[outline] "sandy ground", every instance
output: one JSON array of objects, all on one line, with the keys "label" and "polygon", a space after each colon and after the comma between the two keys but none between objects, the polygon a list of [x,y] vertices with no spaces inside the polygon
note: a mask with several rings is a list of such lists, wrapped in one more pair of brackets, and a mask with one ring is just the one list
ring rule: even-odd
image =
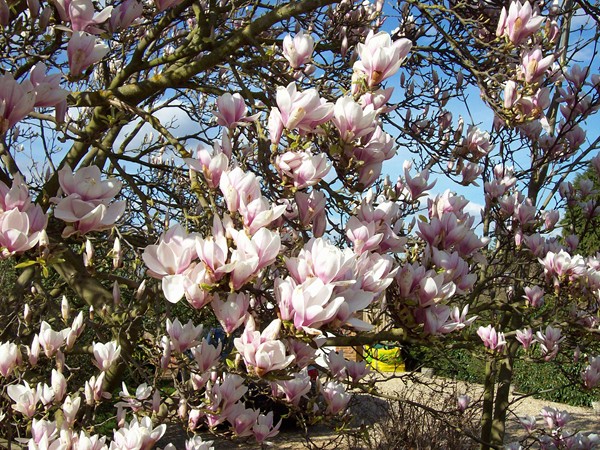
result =
[{"label": "sandy ground", "polygon": [[[385,396],[400,398],[425,405],[433,410],[455,415],[457,408],[456,397],[465,394],[471,397],[471,404],[464,417],[466,429],[470,429],[476,434],[476,418],[480,417],[477,408],[481,405],[482,386],[433,377],[419,375],[415,377],[389,379],[377,384]],[[543,407],[548,406],[567,411],[573,417],[567,428],[571,430],[600,433],[600,416],[590,408],[576,407],[534,399],[530,397],[525,398],[517,393],[511,396],[511,406],[508,412],[507,443],[515,441],[527,435],[517,419],[520,417],[532,415],[537,417],[537,424],[541,427],[544,423],[540,413]],[[410,421],[415,419],[412,415],[390,415],[388,403],[364,393],[357,392],[357,398],[350,407],[348,413],[352,418],[354,429],[359,428],[361,424],[369,426],[387,420],[384,426],[376,427],[376,433],[393,433],[405,426],[410,428]],[[271,448],[297,450],[305,448],[336,449],[347,449],[374,448],[366,443],[350,443],[340,437],[339,433],[325,426],[316,426],[309,430],[311,441],[309,445],[303,434],[296,430],[284,430],[273,439]],[[261,447],[250,441],[233,441],[204,434],[205,439],[214,440],[215,449],[258,449]],[[171,425],[160,444],[171,442],[179,449],[184,449],[185,433],[175,425]],[[376,437],[375,441],[379,446],[385,439]],[[449,448],[432,445],[420,448]],[[459,444],[454,444],[454,448],[467,448]],[[469,422],[469,410],[473,421]]]}]

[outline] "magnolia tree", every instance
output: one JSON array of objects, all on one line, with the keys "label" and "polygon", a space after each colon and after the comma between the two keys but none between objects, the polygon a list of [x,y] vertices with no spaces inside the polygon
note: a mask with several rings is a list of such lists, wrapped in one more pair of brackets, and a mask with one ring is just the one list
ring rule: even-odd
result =
[{"label": "magnolia tree", "polygon": [[[34,449],[152,449],[175,421],[185,424],[188,450],[212,447],[193,433],[205,429],[266,444],[282,424],[262,395],[284,403],[305,425],[323,420],[347,421],[346,409],[355,387],[377,392],[375,378],[364,361],[351,361],[331,350],[315,381],[308,375],[320,346],[361,346],[384,341],[468,349],[487,361],[480,434],[470,436],[484,448],[502,447],[515,359],[579,366],[572,382],[590,390],[600,384],[599,332],[600,255],[580,256],[576,247],[587,227],[557,227],[564,207],[578,207],[580,220],[594,221],[600,213],[599,193],[592,184],[572,181],[578,172],[600,173],[598,137],[584,127],[600,106],[600,79],[594,72],[599,11],[585,2],[444,3],[407,1],[397,5],[327,0],[284,2],[163,0],[95,3],[90,0],[0,1],[2,72],[0,79],[0,247],[5,271],[16,270],[0,306],[0,435]],[[568,429],[566,414],[547,407],[540,429],[532,417],[522,420],[529,434],[511,449],[536,443],[545,448],[595,448],[599,436]],[[436,187],[437,178],[481,199],[482,211],[475,215],[468,199]],[[438,417],[458,428],[460,412],[472,406],[465,396]],[[476,106],[494,118],[488,123],[453,111]]]}]

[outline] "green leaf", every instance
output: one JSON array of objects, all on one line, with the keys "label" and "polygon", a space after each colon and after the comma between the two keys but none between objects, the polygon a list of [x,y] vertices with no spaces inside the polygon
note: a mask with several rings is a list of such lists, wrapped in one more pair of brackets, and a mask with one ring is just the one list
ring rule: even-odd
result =
[{"label": "green leaf", "polygon": [[37,261],[33,260],[28,260],[15,265],[16,266],[14,267],[19,269],[29,267],[38,263]]}]

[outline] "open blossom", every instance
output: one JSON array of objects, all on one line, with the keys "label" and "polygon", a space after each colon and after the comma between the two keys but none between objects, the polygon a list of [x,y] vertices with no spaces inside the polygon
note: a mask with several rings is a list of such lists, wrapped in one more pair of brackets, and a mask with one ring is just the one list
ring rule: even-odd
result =
[{"label": "open blossom", "polygon": [[27,80],[21,83],[17,82],[10,72],[0,76],[0,135],[3,135],[7,130],[11,128],[18,122],[27,116],[34,109],[36,98],[36,93],[34,87],[31,82]]},{"label": "open blossom", "polygon": [[485,346],[491,350],[502,350],[506,344],[504,333],[495,331],[495,328],[490,325],[486,327],[480,326],[477,333],[483,341]]},{"label": "open blossom", "polygon": [[531,4],[526,0],[522,3],[518,0],[514,0],[510,5],[508,12],[504,6],[502,10],[496,32],[496,36],[506,36],[513,44],[517,45],[522,43],[537,31],[541,26],[544,21],[544,17],[533,11]]},{"label": "open blossom", "polygon": [[371,105],[367,105],[364,109],[349,96],[345,96],[338,99],[334,107],[332,122],[335,124],[340,134],[340,139],[344,142],[349,142],[362,137],[370,133],[375,130],[377,124],[375,122],[376,112]]},{"label": "open blossom", "polygon": [[34,247],[38,242],[41,236],[42,230],[46,227],[47,217],[43,213],[40,207],[36,205],[23,212],[16,208],[0,213],[0,258],[5,258],[14,254],[24,252]]},{"label": "open blossom", "polygon": [[173,322],[167,318],[166,325],[167,332],[171,340],[170,343],[172,349],[176,352],[182,353],[200,343],[198,339],[201,335],[203,331],[203,325],[194,326],[194,325],[190,319],[184,327],[182,324],[177,317]]},{"label": "open blossom", "polygon": [[60,81],[63,76],[59,73],[51,75],[46,75],[47,67],[43,62],[39,62],[30,70],[30,80],[35,90],[36,95],[35,100],[35,107],[45,107],[56,106],[62,102],[66,101],[69,92],[60,87]]},{"label": "open blossom", "polygon": [[247,116],[247,107],[243,98],[239,93],[226,93],[217,98],[216,104],[217,109],[214,113],[218,124],[230,129],[240,125],[246,125],[256,120],[260,114],[260,113],[251,116]]},{"label": "open blossom", "polygon": [[125,0],[124,2],[113,8],[108,24],[110,30],[114,32],[115,31],[127,28],[138,18],[142,16],[143,12],[143,5],[137,0]]},{"label": "open blossom", "polygon": [[99,231],[112,228],[121,217],[125,211],[126,205],[126,201],[120,201],[110,205],[101,204],[95,205],[91,202],[84,201],[74,196],[70,196],[61,200],[55,208],[54,213],[55,217],[71,224],[64,229],[62,235],[65,238],[75,234],[83,235],[93,231]]},{"label": "open blossom", "polygon": [[464,154],[471,156],[474,160],[478,160],[488,154],[492,149],[493,145],[490,141],[490,136],[488,132],[485,132],[474,126],[470,126],[467,132],[467,136],[463,145],[464,149]]},{"label": "open blossom", "polygon": [[311,385],[311,381],[306,369],[298,373],[295,373],[292,379],[279,381],[277,382],[278,392],[282,393],[286,396],[286,401],[296,406],[298,406],[302,398],[310,391]]},{"label": "open blossom", "polygon": [[22,361],[22,356],[18,346],[16,344],[9,342],[5,342],[0,345],[0,374],[4,377],[9,377],[13,371]]},{"label": "open blossom", "polygon": [[82,73],[85,69],[98,62],[109,52],[109,47],[103,43],[97,40],[95,36],[86,33],[82,31],[75,31],[71,36],[67,48],[67,54],[71,76],[76,76]]},{"label": "open blossom", "polygon": [[386,32],[380,32],[375,34],[371,30],[364,43],[357,44],[357,50],[360,60],[355,63],[353,67],[354,71],[364,75],[368,86],[375,87],[387,78],[395,74],[413,46],[409,39],[401,38],[392,43],[391,36]]},{"label": "open blossom", "polygon": [[326,412],[329,414],[335,415],[345,410],[350,400],[351,396],[350,394],[346,392],[344,385],[336,381],[330,381],[321,387],[321,392],[327,404],[327,408]]},{"label": "open blossom", "polygon": [[121,189],[121,182],[113,179],[101,180],[101,174],[99,168],[95,166],[83,167],[74,172],[67,164],[59,172],[59,182],[65,198],[55,198],[51,200],[57,203],[54,214],[58,218],[70,224],[62,232],[64,238],[76,233],[82,235],[94,231],[99,231],[112,228],[125,211],[126,201],[111,202]]},{"label": "open blossom", "polygon": [[94,6],[91,0],[70,0],[68,3],[68,12],[71,23],[71,27],[73,31],[87,31],[91,33],[98,34],[103,31],[96,27],[96,26],[108,20],[111,15],[112,10],[112,6],[104,8],[101,12],[96,14]]},{"label": "open blossom", "polygon": [[273,426],[273,412],[271,411],[265,415],[261,414],[258,416],[256,424],[253,426],[252,431],[257,442],[262,443],[267,439],[276,436],[278,433],[282,422],[281,418],[277,425]]},{"label": "open blossom", "polygon": [[538,82],[540,79],[552,65],[555,56],[551,55],[544,57],[540,48],[537,47],[523,53],[520,71],[520,76],[528,83]]},{"label": "open blossom", "polygon": [[45,355],[49,358],[53,356],[65,343],[65,341],[70,329],[65,329],[59,332],[53,330],[47,322],[43,321],[40,326],[39,339],[39,344],[44,351]]},{"label": "open blossom", "polygon": [[538,286],[531,287],[524,287],[525,294],[523,297],[525,298],[527,305],[534,307],[534,308],[543,306],[544,301],[543,297],[544,293],[543,289]]},{"label": "open blossom", "polygon": [[116,362],[119,357],[121,351],[121,347],[115,341],[111,341],[105,344],[101,343],[93,343],[93,351],[95,359],[94,364],[102,371],[106,371]]},{"label": "open blossom", "polygon": [[119,429],[114,431],[113,440],[114,449],[125,449],[129,450],[138,449],[142,450],[154,448],[154,446],[166,431],[167,427],[164,423],[154,428],[150,417],[146,416],[139,420],[134,416],[130,423],[125,425]]},{"label": "open blossom", "polygon": [[592,389],[600,384],[600,355],[595,357],[590,357],[589,362],[590,364],[583,370],[582,377],[585,385],[588,389]]},{"label": "open blossom", "polygon": [[516,330],[516,338],[518,342],[520,342],[525,350],[528,350],[531,345],[533,341],[533,333],[531,328],[527,328],[523,330]]},{"label": "open blossom", "polygon": [[314,46],[314,40],[310,34],[305,34],[302,30],[293,37],[289,34],[284,37],[283,44],[283,55],[293,69],[297,69],[310,62]]},{"label": "open blossom", "polygon": [[315,155],[307,151],[301,152],[295,152],[289,151],[285,153],[277,156],[275,164],[278,171],[292,181],[294,186],[298,189],[302,189],[319,183],[327,174],[331,167],[328,161],[327,156],[323,153]]},{"label": "open blossom", "polygon": [[559,350],[559,345],[565,338],[562,334],[560,328],[555,328],[548,324],[544,334],[542,331],[538,331],[536,334],[535,340],[540,343],[542,353],[547,361],[553,359],[557,354]]},{"label": "open blossom", "polygon": [[[291,304],[293,312],[293,322],[296,329],[312,333],[323,325],[333,320],[344,301],[344,297],[338,297],[332,298],[333,288],[332,284],[324,284],[322,280],[318,278],[309,278],[305,282],[294,287],[291,293]],[[288,279],[287,283],[293,283],[292,279]],[[281,298],[278,300],[282,301],[285,299]]]},{"label": "open blossom", "polygon": [[58,173],[59,184],[65,196],[74,195],[84,201],[90,201],[98,203],[108,203],[118,194],[122,186],[121,182],[113,178],[103,180],[100,170],[97,166],[85,166],[73,171],[69,165],[65,165]]},{"label": "open blossom", "polygon": [[185,446],[185,450],[214,450],[213,443],[215,441],[203,441],[202,436],[196,435],[186,441]]},{"label": "open blossom", "polygon": [[316,89],[309,89],[303,92],[298,92],[295,83],[290,83],[286,88],[282,87],[278,87],[276,96],[277,108],[272,108],[269,118],[269,129],[271,142],[275,144],[279,143],[283,129],[292,130],[298,129],[301,134],[312,133],[316,132],[317,126],[329,120],[333,113],[333,104],[329,103],[325,100],[320,98]]},{"label": "open blossom", "polygon": [[193,259],[197,256],[196,249],[196,236],[188,234],[180,224],[176,224],[164,233],[161,237],[158,245],[150,245],[145,248],[142,258],[148,269],[148,274],[155,278],[163,280],[163,289],[168,300],[174,303],[180,300],[184,293],[184,288],[188,283],[188,277],[183,273],[190,268]]},{"label": "open blossom", "polygon": [[234,345],[243,358],[246,365],[253,367],[257,375],[262,376],[271,371],[284,369],[294,360],[294,356],[286,354],[285,346],[282,341],[276,339],[279,333],[281,322],[279,319],[273,321],[262,333],[256,330],[254,319],[249,315],[244,332],[241,337],[234,340]]},{"label": "open blossom", "polygon": [[15,402],[12,406],[13,409],[18,412],[29,418],[33,417],[35,413],[37,405],[40,399],[39,389],[32,389],[27,382],[23,380],[23,384],[15,385],[9,385],[6,389],[8,396]]},{"label": "open blossom", "polygon": [[569,280],[573,280],[582,276],[585,274],[586,268],[585,261],[581,255],[570,256],[565,250],[561,250],[557,253],[550,251],[547,253],[544,259],[539,259],[539,261],[544,267],[545,274],[549,278],[553,277],[559,279],[568,278]]},{"label": "open blossom", "polygon": [[227,334],[230,334],[243,324],[247,316],[250,300],[248,294],[244,293],[230,293],[226,300],[220,300],[217,295],[212,301],[211,306],[219,322]]}]

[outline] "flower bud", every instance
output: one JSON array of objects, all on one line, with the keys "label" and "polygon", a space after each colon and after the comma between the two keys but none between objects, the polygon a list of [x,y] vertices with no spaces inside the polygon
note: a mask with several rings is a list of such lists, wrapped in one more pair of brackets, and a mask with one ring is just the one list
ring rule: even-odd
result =
[{"label": "flower bud", "polygon": [[61,314],[62,318],[65,323],[69,320],[70,316],[70,305],[66,297],[66,296],[63,295],[61,303]]}]

